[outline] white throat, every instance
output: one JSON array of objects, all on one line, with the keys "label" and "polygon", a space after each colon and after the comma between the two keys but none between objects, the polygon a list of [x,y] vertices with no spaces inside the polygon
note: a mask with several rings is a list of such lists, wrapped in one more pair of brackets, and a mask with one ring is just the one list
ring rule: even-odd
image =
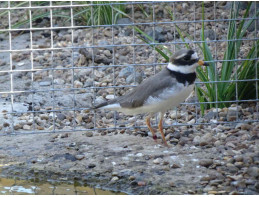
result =
[{"label": "white throat", "polygon": [[186,74],[195,72],[196,68],[197,68],[198,64],[196,63],[192,65],[189,65],[177,66],[171,63],[170,62],[167,66],[168,69],[172,71],[178,72]]}]

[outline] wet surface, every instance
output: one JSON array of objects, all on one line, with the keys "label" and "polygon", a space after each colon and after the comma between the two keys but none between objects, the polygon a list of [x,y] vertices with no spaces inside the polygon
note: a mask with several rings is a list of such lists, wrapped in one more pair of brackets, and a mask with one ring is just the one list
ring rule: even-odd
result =
[{"label": "wet surface", "polygon": [[77,195],[75,194],[84,195],[124,195],[124,193],[119,192],[107,191],[99,189],[86,186],[78,185],[75,183],[67,184],[69,183],[55,182],[41,182],[34,180],[35,181],[29,180],[20,180],[16,178],[15,179],[7,178],[0,178],[0,195]]}]

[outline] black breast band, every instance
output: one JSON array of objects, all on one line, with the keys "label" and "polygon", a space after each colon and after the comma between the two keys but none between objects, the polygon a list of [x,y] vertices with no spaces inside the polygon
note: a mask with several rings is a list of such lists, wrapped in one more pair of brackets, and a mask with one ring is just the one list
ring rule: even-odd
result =
[{"label": "black breast band", "polygon": [[196,78],[196,74],[195,72],[186,74],[174,71],[172,71],[169,69],[168,69],[170,73],[171,76],[176,77],[176,78],[179,83],[183,83],[185,85],[187,81],[189,85],[194,83],[194,82]]}]

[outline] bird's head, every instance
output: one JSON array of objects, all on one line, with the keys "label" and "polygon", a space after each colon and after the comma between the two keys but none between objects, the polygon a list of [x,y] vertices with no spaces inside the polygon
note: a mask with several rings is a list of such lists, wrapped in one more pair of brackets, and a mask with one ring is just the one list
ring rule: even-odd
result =
[{"label": "bird's head", "polygon": [[196,67],[200,65],[200,66],[205,65],[203,66],[208,66],[208,64],[201,60],[199,58],[196,52],[190,49],[182,49],[180,50],[175,52],[171,58],[170,57],[170,61],[168,65],[168,69],[179,72],[184,73],[191,73],[195,72]]}]

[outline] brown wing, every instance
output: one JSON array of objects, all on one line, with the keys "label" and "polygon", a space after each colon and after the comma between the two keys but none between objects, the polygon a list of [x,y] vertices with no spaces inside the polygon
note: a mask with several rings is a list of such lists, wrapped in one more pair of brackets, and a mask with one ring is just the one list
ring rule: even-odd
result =
[{"label": "brown wing", "polygon": [[176,80],[172,77],[167,69],[163,69],[162,71],[144,81],[144,82],[127,94],[123,96],[116,99],[116,102],[120,103],[121,107],[128,108],[134,108],[142,106],[147,99],[151,96],[156,97],[166,88],[170,87],[177,82],[176,81]]},{"label": "brown wing", "polygon": [[159,95],[164,89],[170,87],[174,84],[176,83],[176,79],[171,77],[170,73],[166,67],[165,69],[143,81],[140,85],[136,87],[127,94],[109,101],[100,104],[95,107],[95,109],[111,104],[118,103],[122,106],[120,107],[129,108],[134,108],[142,106],[149,96],[153,96],[155,97]]}]

